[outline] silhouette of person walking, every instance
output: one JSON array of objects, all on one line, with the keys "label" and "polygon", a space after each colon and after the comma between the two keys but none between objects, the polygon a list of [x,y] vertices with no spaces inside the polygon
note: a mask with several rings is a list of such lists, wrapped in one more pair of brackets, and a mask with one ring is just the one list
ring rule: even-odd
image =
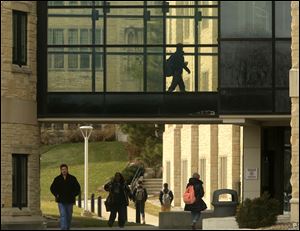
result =
[{"label": "silhouette of person walking", "polygon": [[179,43],[176,46],[176,52],[172,54],[170,58],[169,57],[170,63],[172,70],[172,75],[173,77],[172,82],[169,88],[168,87],[168,92],[173,92],[175,89],[178,84],[181,92],[185,92],[185,85],[182,77],[183,69],[184,69],[190,74],[191,71],[190,70],[187,66],[187,62],[184,61],[184,57],[183,44]]}]

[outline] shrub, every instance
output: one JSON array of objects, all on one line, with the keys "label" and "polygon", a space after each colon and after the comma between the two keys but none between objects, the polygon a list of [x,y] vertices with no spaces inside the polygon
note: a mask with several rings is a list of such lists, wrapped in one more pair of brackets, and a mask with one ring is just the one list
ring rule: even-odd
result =
[{"label": "shrub", "polygon": [[239,228],[256,228],[269,226],[274,225],[277,219],[277,215],[279,215],[279,210],[280,206],[279,201],[275,199],[271,199],[269,193],[264,193],[261,197],[253,199],[254,200],[247,199],[241,204],[237,208],[236,220],[239,224]]}]

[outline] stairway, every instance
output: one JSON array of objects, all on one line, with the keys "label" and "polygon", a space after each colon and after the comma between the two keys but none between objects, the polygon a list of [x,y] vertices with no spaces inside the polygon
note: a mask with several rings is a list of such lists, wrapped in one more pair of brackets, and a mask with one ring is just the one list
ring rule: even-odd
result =
[{"label": "stairway", "polygon": [[160,192],[162,189],[163,185],[162,178],[144,178],[143,181],[143,186],[146,188],[148,195],[158,196]]}]

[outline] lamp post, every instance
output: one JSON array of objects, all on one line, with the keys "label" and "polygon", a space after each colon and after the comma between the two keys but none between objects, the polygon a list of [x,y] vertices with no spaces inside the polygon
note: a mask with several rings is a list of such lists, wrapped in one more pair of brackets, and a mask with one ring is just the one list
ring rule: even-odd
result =
[{"label": "lamp post", "polygon": [[81,126],[80,129],[85,141],[84,167],[84,210],[83,215],[87,215],[89,214],[88,205],[88,140],[92,132],[93,127],[91,126]]}]

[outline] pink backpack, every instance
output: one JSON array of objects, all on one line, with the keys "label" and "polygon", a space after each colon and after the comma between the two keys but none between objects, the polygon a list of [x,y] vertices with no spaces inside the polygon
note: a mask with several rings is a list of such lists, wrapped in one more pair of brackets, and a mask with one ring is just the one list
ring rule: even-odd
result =
[{"label": "pink backpack", "polygon": [[183,200],[185,204],[193,204],[196,200],[195,193],[193,185],[190,185],[186,190],[183,195]]}]

